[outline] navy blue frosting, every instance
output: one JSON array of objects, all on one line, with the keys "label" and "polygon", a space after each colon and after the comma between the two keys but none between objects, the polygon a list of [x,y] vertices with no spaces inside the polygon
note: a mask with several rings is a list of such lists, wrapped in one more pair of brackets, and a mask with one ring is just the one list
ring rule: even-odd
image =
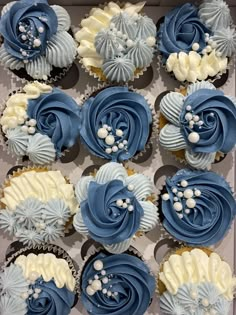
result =
[{"label": "navy blue frosting", "polygon": [[44,93],[40,95],[37,99],[32,99],[28,100],[28,106],[27,113],[30,118],[35,119],[37,123],[36,127],[37,131],[48,136],[54,144],[58,155],[66,148],[72,147],[78,139],[80,127],[80,113],[81,109],[74,100],[74,99],[57,88],[55,88],[49,93]]},{"label": "navy blue frosting", "polygon": [[[124,161],[134,156],[138,152],[144,150],[144,149],[149,137],[152,120],[152,116],[151,111],[144,97],[137,93],[129,91],[127,87],[109,87],[99,92],[95,97],[91,96],[82,106],[82,124],[80,134],[83,142],[93,154],[103,158],[115,161]],[[105,142],[104,139],[100,139],[97,135],[97,131],[105,124],[111,126],[113,135],[115,134],[116,129],[121,129],[123,132],[123,136],[119,139],[120,141],[127,140],[127,150],[122,149],[116,152],[108,153],[104,150],[109,147]],[[119,140],[115,135],[115,141]]]},{"label": "navy blue frosting", "polygon": [[[149,305],[155,289],[155,278],[150,274],[150,270],[140,258],[126,254],[119,254],[113,255],[102,253],[98,253],[85,267],[83,271],[81,284],[82,290],[81,299],[84,306],[89,313],[93,315],[143,315],[147,309]],[[102,288],[109,290],[113,293],[117,292],[118,294],[112,297],[108,296],[101,291],[97,291],[93,296],[89,296],[86,291],[89,279],[94,279],[94,276],[99,273],[93,268],[93,263],[97,260],[101,260],[103,263],[103,268],[106,272],[106,276],[109,280],[108,284],[103,284]]]},{"label": "navy blue frosting", "polygon": [[[99,184],[95,182],[90,182],[88,189],[88,198],[82,202],[80,206],[83,220],[92,238],[100,243],[109,245],[121,242],[133,236],[139,227],[141,218],[144,214],[143,208],[137,200],[132,192],[130,192],[126,186],[124,186],[123,182],[119,180],[113,180],[105,184]],[[119,199],[125,200],[130,198],[130,204],[134,207],[134,211],[128,211],[128,208],[124,208],[117,205],[116,202]]]},{"label": "navy blue frosting", "polygon": [[66,315],[70,314],[72,308],[75,300],[75,293],[69,291],[66,287],[58,288],[53,280],[46,282],[40,277],[31,287],[33,291],[37,288],[41,290],[37,299],[32,296],[26,300],[28,309],[27,315]]},{"label": "navy blue frosting", "polygon": [[206,47],[205,38],[205,33],[211,34],[211,31],[203,24],[198,16],[198,11],[197,7],[189,3],[177,7],[170,11],[165,17],[164,23],[161,24],[160,29],[157,35],[159,39],[159,43],[158,50],[162,53],[164,61],[168,58],[171,53],[178,53],[182,51],[187,53],[191,51],[193,43],[197,43],[201,46],[198,51],[200,51]]},{"label": "navy blue frosting", "polygon": [[[236,213],[236,203],[231,190],[224,178],[213,172],[201,171],[192,171],[185,169],[179,171],[171,178],[167,178],[166,183],[166,189],[169,196],[169,200],[162,200],[162,212],[164,216],[163,225],[168,232],[177,239],[193,246],[210,246],[222,240],[231,225]],[[179,199],[183,207],[183,211],[179,212],[183,214],[183,218],[181,220],[173,206],[176,195],[171,189],[176,188],[178,192],[183,192],[187,189],[196,190],[194,189],[200,190],[201,195],[197,197],[193,197],[196,202],[196,206],[192,209],[190,209],[190,213],[186,214],[184,210],[188,208],[186,204],[186,199],[183,197]],[[180,182],[184,180],[188,182],[188,187],[182,187]]]},{"label": "navy blue frosting", "polygon": [[[35,1],[29,0],[20,0],[13,4],[11,8],[1,17],[0,24],[0,32],[4,39],[4,46],[8,53],[16,58],[21,60],[26,59],[34,59],[46,50],[47,41],[57,32],[58,22],[57,17],[53,9],[51,8],[46,0],[39,0]],[[34,47],[33,43],[29,41],[28,32],[31,32],[32,39],[40,39],[41,45],[37,47]],[[20,25],[24,27],[26,31],[22,32],[19,29]],[[22,35],[27,35],[27,40],[22,39]],[[22,55],[22,50],[26,52],[28,56]],[[43,32],[38,31],[43,28]]]},{"label": "navy blue frosting", "polygon": [[[186,98],[180,115],[181,129],[186,141],[191,148],[193,152],[198,153],[198,152],[207,153],[220,151],[226,153],[232,150],[236,143],[236,107],[232,100],[225,96],[223,92],[218,90],[201,89],[196,91]],[[189,128],[189,122],[185,118],[186,112],[187,114],[186,108],[189,104],[191,107],[191,114],[198,115],[203,124],[203,125],[194,124],[193,128]],[[189,142],[188,135],[193,131],[198,133],[201,139],[196,143]]]}]

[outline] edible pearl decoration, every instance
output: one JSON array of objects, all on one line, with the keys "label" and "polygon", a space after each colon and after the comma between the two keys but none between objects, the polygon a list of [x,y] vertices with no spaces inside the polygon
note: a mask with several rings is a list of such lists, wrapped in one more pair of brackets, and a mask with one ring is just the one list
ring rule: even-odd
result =
[{"label": "edible pearl decoration", "polygon": [[191,109],[191,105],[187,105],[186,108],[186,110],[190,111]]},{"label": "edible pearl decoration", "polygon": [[112,148],[112,152],[114,152],[114,153],[118,151],[118,147],[117,146],[113,146]]},{"label": "edible pearl decoration", "polygon": [[182,188],[183,187],[187,187],[188,186],[188,182],[186,180],[182,180],[181,183]]},{"label": "edible pearl decoration", "polygon": [[192,50],[195,51],[199,50],[200,46],[198,43],[194,43],[192,46]]},{"label": "edible pearl decoration", "polygon": [[127,47],[131,47],[134,46],[134,42],[132,40],[128,39],[126,42]]},{"label": "edible pearl decoration", "polygon": [[165,201],[169,200],[170,197],[168,193],[166,193],[162,195],[162,199]]},{"label": "edible pearl decoration", "polygon": [[123,135],[123,131],[121,129],[117,129],[116,131],[116,135],[120,137],[124,136]]},{"label": "edible pearl decoration", "polygon": [[39,292],[40,294],[42,290],[39,288],[35,288],[35,292],[39,294]]},{"label": "edible pearl decoration", "polygon": [[188,200],[187,198],[186,204],[188,207],[189,208],[194,208],[196,205],[196,201],[194,199],[190,198]]},{"label": "edible pearl decoration", "polygon": [[191,132],[188,136],[188,138],[189,142],[193,143],[197,143],[200,139],[200,137],[198,133],[196,132]]},{"label": "edible pearl decoration", "polygon": [[102,270],[103,268],[103,262],[100,260],[96,260],[93,265],[94,269],[98,271]]},{"label": "edible pearl decoration", "polygon": [[91,286],[93,289],[93,290],[97,291],[102,289],[102,284],[100,280],[94,280],[91,285]]},{"label": "edible pearl decoration", "polygon": [[155,37],[150,36],[150,38],[149,36],[146,40],[146,44],[150,47],[153,47],[155,45],[156,41]]},{"label": "edible pearl decoration", "polygon": [[178,213],[178,217],[181,219],[183,219],[183,214],[181,212],[179,215]]},{"label": "edible pearl decoration", "polygon": [[197,189],[197,191],[196,189],[194,193],[195,195],[195,196],[199,197],[201,195],[201,191]]},{"label": "edible pearl decoration", "polygon": [[110,148],[106,148],[105,152],[108,154],[110,154],[112,151],[112,149]]},{"label": "edible pearl decoration", "polygon": [[115,139],[113,135],[108,135],[105,139],[106,144],[109,145],[113,145],[115,141]]},{"label": "edible pearl decoration", "polygon": [[133,191],[134,187],[134,185],[130,184],[128,186],[128,190],[131,191]]},{"label": "edible pearl decoration", "polygon": [[123,203],[122,207],[125,208],[127,208],[128,207],[127,203]]},{"label": "edible pearl decoration", "polygon": [[34,293],[33,296],[34,299],[36,299],[40,296],[36,293]]},{"label": "edible pearl decoration", "polygon": [[190,209],[185,209],[185,213],[188,214],[190,213]]},{"label": "edible pearl decoration", "polygon": [[208,299],[204,298],[205,299],[201,299],[203,300],[201,301],[203,306],[208,307],[209,306],[209,302]]},{"label": "edible pearl decoration", "polygon": [[198,122],[200,118],[198,117],[200,116],[196,115],[193,117],[194,122]]},{"label": "edible pearl decoration", "polygon": [[38,38],[34,39],[33,43],[35,47],[39,47],[41,44],[41,43],[40,39],[36,39]]},{"label": "edible pearl decoration", "polygon": [[28,130],[29,135],[30,134],[34,134],[36,130],[35,127],[29,127]]},{"label": "edible pearl decoration", "polygon": [[131,205],[129,206],[128,207],[128,211],[132,212],[134,209],[135,208]]},{"label": "edible pearl decoration", "polygon": [[98,129],[98,130],[97,134],[99,138],[104,139],[108,136],[108,132],[107,129],[103,128],[102,128]]},{"label": "edible pearl decoration", "polygon": [[181,203],[179,202],[175,202],[173,206],[176,211],[181,211],[182,209],[183,208]]},{"label": "edible pearl decoration", "polygon": [[87,285],[86,292],[89,296],[91,296],[95,294],[95,290],[93,289],[91,285],[89,285],[88,287]]},{"label": "edible pearl decoration", "polygon": [[177,193],[177,188],[172,188],[172,192],[175,193]]},{"label": "edible pearl decoration", "polygon": [[193,194],[193,191],[190,189],[186,189],[184,192],[184,197],[188,199],[191,198],[192,198]]},{"label": "edible pearl decoration", "polygon": [[195,300],[195,298],[196,300],[198,295],[196,291],[191,291],[190,294],[191,298]]},{"label": "edible pearl decoration", "polygon": [[124,144],[123,143],[119,143],[118,146],[119,149],[123,149],[124,148]]},{"label": "edible pearl decoration", "polygon": [[28,125],[32,127],[36,126],[37,122],[35,119],[30,119],[28,123]]},{"label": "edible pearl decoration", "polygon": [[24,124],[21,128],[22,131],[27,133],[28,131],[28,127],[25,125]]},{"label": "edible pearl decoration", "polygon": [[26,292],[25,292],[21,294],[22,299],[26,300],[29,296],[30,295]]},{"label": "edible pearl decoration", "polygon": [[109,278],[105,277],[102,279],[102,283],[107,284],[109,280],[107,279]]},{"label": "edible pearl decoration", "polygon": [[193,117],[191,113],[187,113],[185,116],[185,119],[188,121],[190,121],[192,118]]},{"label": "edible pearl decoration", "polygon": [[177,195],[179,198],[183,197],[183,193],[182,192],[178,192]]},{"label": "edible pearl decoration", "polygon": [[44,32],[44,28],[43,27],[39,27],[38,29],[39,33],[43,33]]},{"label": "edible pearl decoration", "polygon": [[210,45],[209,45],[207,46],[205,47],[207,48],[205,48],[208,54],[209,53],[213,50],[212,49]]},{"label": "edible pearl decoration", "polygon": [[123,201],[120,199],[119,199],[116,201],[116,205],[119,207],[121,207],[123,205]]}]

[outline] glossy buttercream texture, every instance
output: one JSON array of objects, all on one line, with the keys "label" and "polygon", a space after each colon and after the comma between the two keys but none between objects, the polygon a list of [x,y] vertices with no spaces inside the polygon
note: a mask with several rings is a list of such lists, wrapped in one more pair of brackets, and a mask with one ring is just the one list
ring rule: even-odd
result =
[{"label": "glossy buttercream texture", "polygon": [[236,281],[232,274],[230,266],[222,260],[218,254],[212,253],[208,256],[203,250],[197,249],[192,250],[183,252],[181,255],[177,254],[172,254],[169,258],[163,265],[162,270],[159,274],[159,280],[165,285],[166,291],[160,296],[160,306],[163,314],[172,315],[176,314],[176,309],[180,315],[181,314],[185,315],[193,313],[194,314],[206,314],[206,313],[219,315],[222,314],[228,315],[235,288]]},{"label": "glossy buttercream texture", "polygon": [[[81,20],[81,29],[76,33],[75,37],[79,43],[78,52],[81,58],[81,61],[86,69],[90,71],[96,75],[97,70],[103,74],[97,76],[101,79],[116,82],[126,82],[132,79],[135,75],[135,70],[145,68],[150,65],[153,57],[155,43],[156,27],[152,20],[146,16],[142,16],[140,12],[144,6],[145,2],[134,4],[126,3],[123,7],[113,2],[109,2],[103,9],[99,8],[91,9],[89,17]],[[101,77],[105,74],[105,78]]]},{"label": "glossy buttercream texture", "polygon": [[205,246],[213,245],[223,239],[230,227],[236,214],[236,202],[233,196],[232,191],[225,179],[213,172],[193,171],[184,169],[179,171],[171,178],[167,178],[165,187],[166,193],[162,194],[162,202],[161,206],[163,217],[163,226],[173,237],[190,245]]},{"label": "glossy buttercream texture", "polygon": [[36,255],[32,253],[26,256],[24,255],[19,256],[16,260],[7,267],[6,266],[0,276],[1,291],[0,294],[0,306],[1,314],[6,315],[14,314],[21,315],[33,315],[37,314],[44,315],[68,315],[70,312],[75,300],[75,293],[73,292],[75,288],[75,280],[66,260],[57,258],[54,254],[49,253]]},{"label": "glossy buttercream texture", "polygon": [[82,296],[81,295],[82,302],[88,313],[95,315],[102,314],[121,315],[126,314],[139,315],[143,315],[146,311],[148,307],[155,290],[155,279],[150,273],[149,269],[141,259],[128,254],[124,254],[112,255],[104,253],[99,253],[90,261],[86,264],[82,272],[81,280]]},{"label": "glossy buttercream texture", "polygon": [[96,174],[95,177],[91,176],[84,177],[77,183],[75,192],[80,208],[78,212],[74,217],[74,226],[77,231],[82,234],[89,235],[95,240],[101,243],[109,251],[115,253],[124,252],[129,247],[133,237],[137,231],[141,231],[145,232],[154,228],[157,223],[157,209],[153,203],[147,200],[153,193],[153,186],[150,180],[142,174],[135,174],[128,176],[127,171],[121,164],[110,162],[101,167]]},{"label": "glossy buttercream texture", "polygon": [[45,242],[51,242],[64,235],[65,230],[65,226],[68,222],[73,214],[77,211],[77,202],[74,195],[73,185],[68,183],[63,176],[60,171],[49,171],[43,172],[30,171],[20,174],[19,176],[10,178],[9,184],[3,188],[3,195],[0,202],[5,206],[0,212],[0,227],[6,232],[17,237],[22,243],[34,245]]},{"label": "glossy buttercream texture", "polygon": [[162,56],[163,62],[166,66],[166,70],[173,73],[178,81],[196,82],[198,80],[205,80],[216,76],[225,72],[228,66],[228,58],[233,56],[236,50],[236,31],[232,24],[232,20],[228,6],[223,0],[216,0],[212,1],[204,0],[202,4],[198,7],[189,3],[176,7],[166,15],[163,23],[162,23],[158,32],[158,48]]},{"label": "glossy buttercream texture", "polygon": [[185,150],[185,160],[192,166],[199,169],[209,168],[215,159],[217,152],[227,153],[234,149],[236,142],[236,132],[235,128],[236,120],[236,103],[235,99],[225,95],[223,92],[215,89],[214,85],[206,82],[200,82],[190,85],[187,89],[187,95],[185,96],[178,92],[170,92],[163,98],[160,104],[160,112],[169,121],[160,131],[160,142],[162,146],[171,151]]},{"label": "glossy buttercream texture", "polygon": [[81,124],[80,135],[83,142],[93,154],[109,160],[122,162],[129,159],[139,152],[144,150],[149,138],[151,134],[152,114],[151,110],[147,102],[143,96],[135,92],[131,91],[126,87],[120,87],[109,87],[100,91],[94,96],[89,97],[82,106],[81,115]]},{"label": "glossy buttercream texture", "polygon": [[23,92],[18,92],[9,97],[2,115],[0,122],[2,130],[5,135],[8,151],[14,156],[19,157],[28,156],[33,163],[42,165],[52,163],[56,158],[61,156],[62,152],[66,149],[74,145],[79,135],[80,121],[80,108],[72,98],[59,89],[35,81],[24,86]]},{"label": "glossy buttercream texture", "polygon": [[29,0],[12,1],[2,9],[2,15],[0,23],[0,32],[4,41],[0,49],[0,57],[3,65],[12,70],[17,70],[24,68],[29,76],[35,79],[40,79],[47,80],[54,66],[61,68],[69,66],[74,60],[76,53],[76,45],[72,37],[68,32],[70,25],[70,18],[66,10],[59,6],[50,6],[46,0],[39,0],[34,3]]}]

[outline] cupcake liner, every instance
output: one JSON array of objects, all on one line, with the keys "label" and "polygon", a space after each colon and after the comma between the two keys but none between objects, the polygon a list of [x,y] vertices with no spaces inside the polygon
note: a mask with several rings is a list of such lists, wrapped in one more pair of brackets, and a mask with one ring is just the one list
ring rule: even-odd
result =
[{"label": "cupcake liner", "polygon": [[[88,67],[90,68],[85,67],[83,63],[83,57],[81,57],[78,53],[77,58],[78,59],[82,69],[91,76],[96,79],[98,79],[98,82],[103,82],[108,84],[112,84],[113,83],[108,80],[107,80],[101,69],[102,68],[94,68],[99,70],[97,72],[93,70],[93,67]],[[129,82],[133,82],[135,79],[139,79],[143,74],[151,65],[153,63],[150,63],[150,65],[146,67],[142,68],[137,68],[134,73],[134,76],[127,82],[121,83],[116,83],[116,85],[122,85],[122,86],[128,83]],[[105,6],[107,6],[109,2],[106,2],[102,4],[101,3],[96,6],[96,7],[101,9],[103,10]],[[114,3],[121,7],[121,8],[125,6],[126,2],[115,1]],[[79,27],[73,29],[76,29],[76,31],[82,30],[82,26],[80,22]],[[144,16],[146,15],[145,12],[141,11],[142,12],[138,13]],[[83,17],[85,18],[89,17],[89,12]],[[153,52],[153,58],[154,56],[156,51]],[[79,46],[80,45],[78,41],[76,40]],[[75,31],[74,33],[74,39],[75,37]]]},{"label": "cupcake liner", "polygon": [[56,245],[52,244],[39,244],[41,245],[29,246],[25,246],[15,252],[8,257],[2,267],[2,270],[7,267],[16,260],[17,257],[21,255],[27,255],[31,253],[38,254],[42,253],[46,254],[47,253],[51,253],[55,255],[58,258],[65,259],[68,264],[73,276],[76,281],[76,286],[74,290],[75,294],[79,294],[79,290],[78,283],[77,278],[78,280],[78,272],[75,267],[75,264],[72,259],[66,251],[62,248]]},{"label": "cupcake liner", "polygon": [[[123,85],[123,86],[134,92],[143,96],[149,106],[150,109],[152,114],[152,125],[151,125],[149,137],[145,145],[145,146],[144,150],[137,152],[134,156],[129,159],[124,161],[124,164],[128,161],[136,163],[138,159],[144,155],[151,148],[155,141],[157,141],[158,123],[158,117],[155,111],[155,109],[153,105],[146,95],[145,96],[145,91],[140,90],[128,85],[128,84]],[[92,96],[96,93],[107,88],[111,87],[120,86],[116,84],[110,84],[103,82],[105,83],[100,83],[96,86],[87,86],[87,87],[84,93],[78,98],[77,103],[82,104]],[[81,141],[83,146],[89,151],[86,145]],[[104,158],[98,157],[103,160],[104,160],[108,161]]]}]

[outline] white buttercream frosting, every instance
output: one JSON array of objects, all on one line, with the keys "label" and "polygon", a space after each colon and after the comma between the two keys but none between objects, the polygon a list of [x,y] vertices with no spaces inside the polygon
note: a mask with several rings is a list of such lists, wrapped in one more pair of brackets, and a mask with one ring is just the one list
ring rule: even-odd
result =
[{"label": "white buttercream frosting", "polygon": [[48,282],[53,279],[55,283],[58,288],[63,288],[65,285],[70,291],[74,291],[75,287],[75,280],[70,269],[68,264],[66,260],[57,258],[54,254],[49,253],[36,255],[32,253],[27,256],[22,255],[16,258],[15,264],[21,267],[24,275],[26,279],[30,279],[32,273],[37,273],[38,277],[42,277],[44,281]]},{"label": "white buttercream frosting", "polygon": [[233,300],[233,294],[236,283],[236,278],[232,275],[232,271],[229,265],[221,259],[219,255],[215,253],[211,253],[209,257],[203,250],[199,249],[194,249],[190,251],[184,252],[180,255],[175,254],[171,255],[167,261],[163,265],[163,271],[159,275],[160,280],[163,282],[169,292],[174,295],[177,294],[178,289],[184,284],[189,283],[199,284],[205,282],[212,282],[219,290],[224,296],[227,300]]}]

